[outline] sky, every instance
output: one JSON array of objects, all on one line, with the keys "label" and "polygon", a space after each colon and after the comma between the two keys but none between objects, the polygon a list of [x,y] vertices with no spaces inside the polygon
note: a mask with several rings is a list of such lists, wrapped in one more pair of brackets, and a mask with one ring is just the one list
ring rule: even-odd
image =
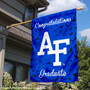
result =
[{"label": "sky", "polygon": [[90,45],[90,0],[46,0],[51,4],[49,5],[47,10],[39,14],[39,18],[40,17],[51,14],[63,11],[69,10],[75,8],[83,7],[83,10],[77,11],[77,37],[79,40],[83,40],[81,39],[86,36],[87,37],[87,41],[88,43],[86,44]]}]

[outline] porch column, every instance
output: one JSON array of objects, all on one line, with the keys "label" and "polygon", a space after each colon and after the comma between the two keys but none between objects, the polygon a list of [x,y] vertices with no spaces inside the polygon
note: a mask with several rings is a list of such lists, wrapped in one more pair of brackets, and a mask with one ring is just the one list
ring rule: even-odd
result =
[{"label": "porch column", "polygon": [[5,51],[6,41],[6,37],[8,34],[8,30],[1,27],[0,28],[0,90],[1,90],[2,84],[2,79],[3,73],[4,61]]}]

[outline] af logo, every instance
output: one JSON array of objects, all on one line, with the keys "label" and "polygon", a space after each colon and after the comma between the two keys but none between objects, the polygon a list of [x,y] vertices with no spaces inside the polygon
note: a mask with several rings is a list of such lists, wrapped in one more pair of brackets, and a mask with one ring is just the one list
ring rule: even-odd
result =
[{"label": "af logo", "polygon": [[[61,62],[59,60],[59,55],[60,53],[67,54],[67,49],[65,46],[63,49],[59,50],[59,44],[66,43],[66,45],[70,45],[70,39],[66,39],[58,40],[53,41],[53,44],[55,44],[55,50],[53,50],[50,39],[48,32],[45,32],[43,37],[41,45],[40,50],[37,54],[38,56],[43,55],[45,55],[44,49],[49,49],[49,51],[47,53],[48,55],[53,54],[55,54],[55,62],[53,62],[53,66],[61,66]],[[45,41],[47,41],[47,45],[45,45]]]}]

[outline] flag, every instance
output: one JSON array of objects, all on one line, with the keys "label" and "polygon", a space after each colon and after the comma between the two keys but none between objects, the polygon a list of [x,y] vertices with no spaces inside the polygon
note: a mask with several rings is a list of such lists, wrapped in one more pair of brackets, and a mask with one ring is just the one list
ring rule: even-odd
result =
[{"label": "flag", "polygon": [[78,80],[78,64],[77,47],[76,35],[77,31],[76,14],[76,9],[71,9],[73,10],[70,10],[53,14],[42,17],[35,19],[32,20],[32,51],[30,67],[30,78],[32,81],[39,82],[64,82],[68,83],[70,82],[74,82]]}]

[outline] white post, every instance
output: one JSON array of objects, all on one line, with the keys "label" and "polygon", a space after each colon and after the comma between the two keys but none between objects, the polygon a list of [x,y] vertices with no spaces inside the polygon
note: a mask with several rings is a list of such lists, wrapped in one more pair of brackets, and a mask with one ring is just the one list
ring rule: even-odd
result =
[{"label": "white post", "polygon": [[7,29],[1,30],[1,27],[0,30],[0,90],[1,90],[2,86],[2,82],[3,72],[4,62],[5,50],[6,39],[6,35],[8,35],[8,30]]}]

